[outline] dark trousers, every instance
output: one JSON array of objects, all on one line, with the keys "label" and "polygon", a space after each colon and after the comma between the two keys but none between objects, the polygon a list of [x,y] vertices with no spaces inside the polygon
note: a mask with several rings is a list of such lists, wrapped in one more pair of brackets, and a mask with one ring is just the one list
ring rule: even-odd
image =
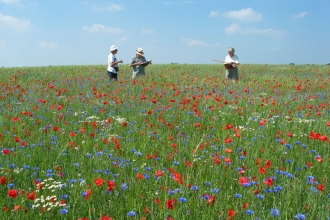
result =
[{"label": "dark trousers", "polygon": [[117,80],[117,73],[115,73],[107,71],[107,73],[109,77],[110,81]]}]

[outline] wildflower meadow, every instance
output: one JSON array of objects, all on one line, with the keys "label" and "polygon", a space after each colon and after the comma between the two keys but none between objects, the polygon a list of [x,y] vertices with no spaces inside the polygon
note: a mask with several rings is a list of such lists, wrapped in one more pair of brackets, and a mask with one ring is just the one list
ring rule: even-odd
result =
[{"label": "wildflower meadow", "polygon": [[239,70],[240,80],[236,82],[224,81],[225,68],[221,65],[153,64],[146,67],[146,77],[131,79],[131,68],[127,65],[121,65],[118,81],[110,82],[106,73],[106,66],[63,66],[8,68],[0,68],[0,219],[74,219],[78,220],[155,219],[179,220],[190,219],[330,219],[330,65],[262,65],[242,64]]}]

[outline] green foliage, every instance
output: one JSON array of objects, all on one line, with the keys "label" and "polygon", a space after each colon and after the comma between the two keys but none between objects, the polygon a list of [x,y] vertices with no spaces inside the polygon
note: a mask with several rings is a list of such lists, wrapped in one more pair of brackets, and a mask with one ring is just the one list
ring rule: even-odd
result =
[{"label": "green foliage", "polygon": [[[279,219],[293,219],[299,212],[309,219],[325,219],[329,217],[330,198],[329,179],[329,138],[330,119],[329,76],[330,70],[328,66],[290,65],[254,65],[242,64],[239,70],[240,79],[237,83],[224,80],[225,69],[220,65],[182,65],[178,64],[154,65],[146,67],[146,76],[131,80],[131,68],[127,65],[121,65],[118,81],[109,82],[105,66],[72,66],[9,68],[0,68],[1,109],[0,120],[0,203],[2,219],[77,219],[81,218],[98,219],[104,218],[123,219],[163,219],[170,217],[177,219],[227,219],[229,210],[235,211],[234,219],[272,219],[271,208],[279,210]],[[17,190],[17,196],[8,196],[9,190]],[[169,198],[175,200],[172,210],[169,205]],[[239,184],[243,177],[247,178],[248,184]],[[271,178],[273,182],[267,186],[264,181]],[[247,210],[253,210],[252,218],[247,215]],[[35,192],[35,198],[30,194]]]}]

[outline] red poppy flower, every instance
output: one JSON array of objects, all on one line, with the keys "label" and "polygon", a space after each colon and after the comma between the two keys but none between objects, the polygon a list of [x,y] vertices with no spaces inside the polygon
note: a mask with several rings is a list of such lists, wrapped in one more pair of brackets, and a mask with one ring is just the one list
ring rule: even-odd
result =
[{"label": "red poppy flower", "polygon": [[5,177],[3,176],[1,177],[0,178],[0,184],[2,185],[6,185],[7,182]]},{"label": "red poppy flower", "polygon": [[161,170],[157,170],[155,173],[155,176],[159,177],[164,175],[164,174]]},{"label": "red poppy flower", "polygon": [[[101,220],[112,220],[112,218],[108,216],[104,215],[102,215],[100,219]],[[90,220],[87,218],[83,218],[85,219],[81,219],[84,220]]]},{"label": "red poppy flower", "polygon": [[97,184],[95,185],[99,187],[100,186],[104,183],[104,180],[102,178],[98,178],[94,180],[94,183]]},{"label": "red poppy flower", "polygon": [[266,175],[266,169],[264,167],[260,166],[259,169],[259,173],[264,175],[265,173]]},{"label": "red poppy flower", "polygon": [[18,194],[18,191],[15,189],[11,189],[13,190],[8,190],[7,195],[8,193],[8,196],[12,198],[16,198]]},{"label": "red poppy flower", "polygon": [[243,202],[242,207],[242,209],[246,209],[249,205],[247,202]]},{"label": "red poppy flower", "polygon": [[139,179],[144,179],[144,178],[143,174],[139,173],[137,175],[138,180]]},{"label": "red poppy flower", "polygon": [[167,199],[166,204],[166,208],[171,210],[176,206],[177,200],[175,199]]},{"label": "red poppy flower", "polygon": [[9,149],[5,149],[1,151],[3,152],[3,154],[7,155],[11,152],[10,151]]},{"label": "red poppy flower", "polygon": [[149,214],[151,213],[151,209],[150,211],[147,206],[146,207],[145,205],[143,209],[144,213]]},{"label": "red poppy flower", "polygon": [[322,157],[320,156],[316,156],[315,159],[320,163],[324,162],[323,161]]},{"label": "red poppy flower", "polygon": [[107,190],[110,191],[114,190],[116,186],[115,182],[110,180],[107,182],[108,187]]},{"label": "red poppy flower", "polygon": [[271,168],[271,161],[267,159],[265,163],[265,167],[268,169]]},{"label": "red poppy flower", "polygon": [[318,184],[318,189],[323,192],[324,190],[324,186],[322,184]]},{"label": "red poppy flower", "polygon": [[233,140],[229,137],[227,137],[224,141],[225,144],[231,143],[232,141]]},{"label": "red poppy flower", "polygon": [[92,192],[93,191],[89,190],[84,191],[86,192],[85,197],[86,200],[88,200],[90,196],[92,193]]},{"label": "red poppy flower", "polygon": [[264,184],[268,186],[272,186],[273,184],[273,179],[271,179],[270,177],[264,180]]},{"label": "red poppy flower", "polygon": [[240,177],[239,184],[243,186],[245,184],[249,183],[249,180],[245,177]]},{"label": "red poppy flower", "polygon": [[29,200],[35,200],[36,196],[36,191],[32,191],[34,192],[28,194],[27,197]]},{"label": "red poppy flower", "polygon": [[233,217],[236,213],[234,210],[230,209],[229,208],[227,212],[229,217]]}]

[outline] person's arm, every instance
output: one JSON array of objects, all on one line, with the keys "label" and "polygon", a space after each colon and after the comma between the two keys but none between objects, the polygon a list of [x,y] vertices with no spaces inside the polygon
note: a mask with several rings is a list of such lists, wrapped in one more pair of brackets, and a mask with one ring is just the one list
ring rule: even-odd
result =
[{"label": "person's arm", "polygon": [[124,61],[120,60],[115,62],[110,62],[110,66],[113,67],[118,64],[120,63],[124,63],[122,62]]},{"label": "person's arm", "polygon": [[152,60],[150,60],[145,62],[144,61],[143,65],[146,66],[149,64],[151,64]]},{"label": "person's arm", "polygon": [[137,62],[134,61],[130,63],[130,67],[141,65],[143,63],[141,61]]}]

